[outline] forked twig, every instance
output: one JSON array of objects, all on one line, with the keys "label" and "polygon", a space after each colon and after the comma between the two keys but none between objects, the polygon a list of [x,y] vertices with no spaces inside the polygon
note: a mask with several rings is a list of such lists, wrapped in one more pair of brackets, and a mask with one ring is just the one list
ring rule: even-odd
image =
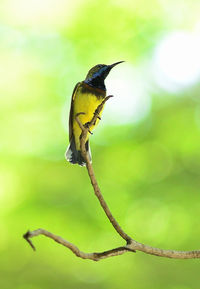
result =
[{"label": "forked twig", "polygon": [[100,204],[107,216],[112,225],[117,232],[126,242],[126,246],[119,247],[109,250],[103,252],[85,253],[79,250],[75,245],[60,237],[43,229],[38,229],[34,231],[29,231],[23,236],[28,242],[35,251],[35,248],[33,244],[30,239],[34,237],[39,235],[43,235],[50,238],[66,247],[72,251],[76,256],[85,259],[89,259],[94,261],[98,261],[106,258],[123,254],[130,251],[132,252],[141,251],[145,253],[157,256],[164,257],[179,259],[185,259],[200,258],[200,250],[192,251],[186,251],[166,250],[152,247],[138,242],[134,240],[124,232],[124,231],[113,216],[102,195],[96,179],[95,177],[93,168],[88,156],[85,146],[86,139],[92,125],[94,125],[105,103],[111,96],[107,96],[103,101],[97,108],[91,121],[87,123],[87,127],[82,124],[78,116],[83,113],[81,112],[76,115],[76,120],[81,128],[82,132],[80,139],[81,149],[82,155],[86,162],[86,166],[94,192],[100,203]]}]

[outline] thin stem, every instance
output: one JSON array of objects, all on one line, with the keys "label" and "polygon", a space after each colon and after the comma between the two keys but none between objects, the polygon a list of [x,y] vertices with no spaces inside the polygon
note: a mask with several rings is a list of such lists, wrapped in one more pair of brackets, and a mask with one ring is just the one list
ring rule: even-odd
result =
[{"label": "thin stem", "polygon": [[102,195],[95,176],[93,168],[88,156],[85,146],[87,135],[90,128],[96,121],[102,109],[104,104],[111,96],[107,96],[103,101],[97,108],[92,119],[88,124],[87,122],[87,127],[84,126],[81,122],[79,118],[79,115],[83,113],[81,112],[76,115],[76,120],[81,128],[82,132],[80,139],[80,143],[82,155],[86,161],[86,165],[89,177],[94,190],[94,192],[100,203],[100,204],[111,223],[120,236],[128,243],[130,243],[131,237],[126,234],[120,226],[112,214],[107,204]]},{"label": "thin stem", "polygon": [[85,112],[81,112],[76,115],[76,119],[82,131],[80,139],[81,149],[82,154],[86,162],[86,166],[94,192],[100,203],[103,209],[111,223],[119,235],[127,242],[126,246],[119,247],[109,250],[103,252],[85,253],[81,251],[73,244],[59,236],[56,235],[43,229],[38,229],[33,231],[29,231],[23,236],[32,248],[35,250],[35,248],[30,238],[37,237],[35,236],[43,235],[70,249],[77,257],[84,259],[88,259],[96,261],[110,257],[120,255],[130,251],[132,252],[141,251],[147,254],[163,257],[178,259],[187,259],[200,258],[200,250],[192,251],[185,251],[165,250],[157,248],[152,247],[138,242],[134,240],[129,236],[125,233],[113,216],[102,195],[96,179],[92,165],[90,162],[85,146],[86,138],[90,128],[96,121],[102,109],[104,104],[111,96],[107,96],[104,100],[97,108],[91,121],[86,127],[81,123],[78,116]]},{"label": "thin stem", "polygon": [[35,247],[30,239],[31,238],[41,235],[43,235],[66,247],[72,251],[76,256],[81,258],[84,259],[89,259],[95,261],[99,261],[99,260],[115,256],[121,255],[129,251],[133,252],[135,251],[125,246],[123,247],[119,247],[109,250],[103,252],[99,252],[87,253],[80,251],[78,247],[66,240],[61,237],[54,234],[46,230],[42,229],[38,229],[30,232],[29,230],[23,237],[30,245],[35,252]]}]

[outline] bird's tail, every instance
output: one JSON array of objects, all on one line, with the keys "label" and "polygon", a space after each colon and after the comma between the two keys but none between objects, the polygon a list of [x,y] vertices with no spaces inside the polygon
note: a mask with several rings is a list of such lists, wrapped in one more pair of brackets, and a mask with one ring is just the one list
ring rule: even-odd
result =
[{"label": "bird's tail", "polygon": [[[82,156],[81,151],[76,149],[75,140],[74,135],[71,140],[69,145],[65,154],[66,160],[73,164],[79,163],[78,164],[81,166],[85,166],[86,164],[84,158]],[[91,157],[91,153],[89,145],[89,140],[85,143],[86,151],[87,151],[89,156],[90,162],[92,161]]]}]

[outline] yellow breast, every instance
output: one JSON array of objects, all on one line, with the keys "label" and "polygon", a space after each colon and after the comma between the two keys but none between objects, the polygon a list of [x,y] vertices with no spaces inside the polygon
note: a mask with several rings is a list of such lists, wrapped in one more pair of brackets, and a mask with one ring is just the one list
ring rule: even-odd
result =
[{"label": "yellow breast", "polygon": [[[74,100],[73,115],[73,132],[75,139],[76,147],[79,151],[80,149],[80,143],[79,139],[81,132],[81,130],[78,124],[75,119],[76,114],[84,111],[84,115],[80,115],[79,117],[80,121],[84,124],[88,122],[90,122],[93,117],[95,111],[98,106],[102,101],[104,97],[98,97],[95,95],[91,93],[83,93],[82,94],[81,89],[78,89]],[[96,124],[90,128],[90,131],[94,129],[94,126],[95,128],[99,121],[97,118]],[[87,138],[87,140],[89,136],[88,134]]]}]

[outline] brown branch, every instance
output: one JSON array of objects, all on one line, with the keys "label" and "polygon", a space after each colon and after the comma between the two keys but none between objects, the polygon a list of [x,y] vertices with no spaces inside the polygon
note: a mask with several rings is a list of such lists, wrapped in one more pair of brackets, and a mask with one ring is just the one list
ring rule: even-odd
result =
[{"label": "brown branch", "polygon": [[133,250],[140,251],[141,251],[147,254],[150,254],[155,256],[171,258],[178,259],[187,259],[200,258],[200,250],[190,251],[184,251],[170,250],[166,250],[149,246],[138,242],[132,239],[130,244],[129,244],[125,247]]},{"label": "brown branch", "polygon": [[100,203],[103,209],[111,223],[120,236],[129,243],[131,239],[122,229],[118,223],[113,216],[101,193],[101,192],[95,177],[93,168],[88,156],[85,146],[86,139],[90,128],[96,121],[105,103],[111,96],[107,96],[102,103],[98,106],[90,123],[87,123],[87,127],[84,126],[79,119],[79,114],[80,116],[81,112],[80,113],[76,115],[76,120],[82,130],[82,133],[80,137],[81,150],[83,158],[85,159],[86,163],[87,170],[94,190],[94,192]]},{"label": "brown branch", "polygon": [[131,243],[125,246],[119,247],[109,250],[103,252],[99,252],[87,253],[80,251],[78,247],[66,240],[61,237],[54,234],[43,229],[38,229],[33,231],[28,231],[23,237],[30,245],[35,252],[35,247],[30,239],[31,238],[41,235],[43,235],[68,248],[78,257],[85,259],[89,259],[95,261],[99,261],[99,260],[120,255],[121,255],[127,252],[135,252],[135,250],[141,251],[145,253],[157,256],[164,257],[180,259],[185,259],[200,258],[200,250],[194,251],[181,251],[165,250],[151,247],[137,242],[131,239]]},{"label": "brown branch", "polygon": [[82,131],[80,138],[81,149],[82,155],[86,161],[86,165],[89,177],[94,190],[94,192],[100,203],[100,204],[114,228],[121,237],[126,241],[127,245],[125,246],[119,247],[103,252],[85,253],[79,250],[78,247],[59,236],[53,234],[43,229],[38,229],[34,231],[29,231],[23,236],[34,250],[36,249],[30,239],[34,237],[39,235],[43,235],[50,238],[71,250],[76,256],[85,259],[89,259],[94,261],[98,261],[106,258],[123,254],[130,251],[132,252],[141,251],[145,253],[157,256],[170,258],[181,259],[185,259],[200,258],[200,250],[192,251],[187,251],[165,250],[157,248],[152,247],[138,242],[134,240],[124,232],[124,231],[113,216],[102,195],[96,179],[95,177],[93,168],[88,156],[85,146],[87,135],[90,131],[90,127],[95,124],[97,118],[100,118],[99,115],[105,103],[111,96],[107,96],[101,104],[97,108],[91,121],[85,126],[81,123],[78,116],[84,113],[83,111],[76,115],[76,119]]},{"label": "brown branch", "polygon": [[[88,132],[90,128],[95,122],[97,118],[103,107],[102,103],[98,107],[90,123],[85,127],[83,126],[78,117],[77,114],[76,119],[82,131],[81,138],[80,136],[81,150],[82,154],[86,162],[86,165],[91,182],[92,186],[93,186],[94,192],[98,199],[102,207],[108,218],[117,232],[118,232],[121,237],[127,241],[127,246],[125,246],[133,251],[137,250],[149,254],[157,256],[172,258],[183,259],[196,258],[200,258],[200,250],[196,251],[185,251],[165,250],[161,249],[152,247],[138,242],[134,240],[126,234],[112,215],[102,195],[96,179],[95,177],[93,168],[88,156],[85,146],[86,139]],[[107,100],[105,97],[104,103],[110,98],[108,95]]]},{"label": "brown branch", "polygon": [[122,247],[118,247],[113,249],[102,252],[85,253],[79,250],[80,249],[73,244],[59,236],[56,235],[43,229],[38,229],[30,232],[29,230],[23,237],[30,245],[35,252],[35,247],[30,239],[31,238],[41,235],[43,235],[66,247],[72,251],[76,256],[81,258],[84,259],[89,259],[95,261],[99,261],[99,260],[115,256],[121,255],[127,252],[131,251],[135,251],[131,249],[126,247],[127,246]]}]

